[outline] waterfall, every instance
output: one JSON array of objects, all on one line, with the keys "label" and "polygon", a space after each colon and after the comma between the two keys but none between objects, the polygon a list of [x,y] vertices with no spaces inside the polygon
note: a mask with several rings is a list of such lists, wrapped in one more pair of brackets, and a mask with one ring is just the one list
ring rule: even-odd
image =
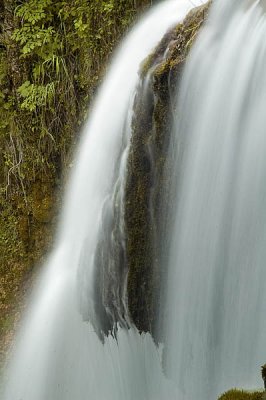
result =
[{"label": "waterfall", "polygon": [[[175,165],[171,175],[171,231],[169,235],[169,263],[165,294],[163,345],[155,344],[150,334],[140,334],[133,325],[128,308],[127,287],[127,269],[117,268],[117,258],[124,257],[125,230],[124,225],[126,168],[131,140],[132,121],[138,119],[134,107],[139,80],[138,73],[140,65],[171,26],[184,17],[193,6],[201,4],[200,0],[169,0],[161,3],[143,18],[121,44],[98,95],[78,149],[74,169],[67,192],[55,249],[43,271],[18,336],[11,361],[1,384],[3,400],[168,400],[215,399],[224,391],[233,387],[252,389],[260,387],[259,367],[266,362],[266,323],[263,318],[266,307],[266,212],[266,112],[266,9],[265,0],[213,0],[209,19],[199,36],[189,55],[175,101],[171,105],[174,119],[171,142]],[[139,110],[151,96],[149,83],[152,73],[141,83],[145,101],[138,103]],[[153,167],[147,158],[148,169]]]},{"label": "waterfall", "polygon": [[[3,380],[1,397],[5,400],[117,400],[176,399],[178,389],[162,374],[161,361],[161,349],[156,347],[150,335],[139,335],[133,327],[129,330],[118,329],[115,340],[111,335],[102,343],[97,336],[107,327],[99,326],[99,332],[94,331],[103,318],[97,313],[94,285],[95,279],[95,256],[98,244],[104,233],[102,222],[103,215],[108,214],[110,199],[117,199],[120,206],[123,199],[123,186],[125,162],[130,134],[127,121],[131,118],[134,93],[138,80],[138,71],[141,61],[146,57],[168,29],[179,20],[183,18],[190,9],[202,1],[170,0],[161,3],[140,22],[123,42],[114,60],[93,107],[92,113],[83,135],[77,156],[77,160],[68,189],[55,249],[44,269],[17,338],[13,356]],[[119,291],[123,298],[118,308],[120,315],[125,314],[126,299],[122,286]],[[114,309],[105,309],[106,314],[112,323],[114,317]],[[127,327],[131,324],[127,316],[123,316]],[[84,321],[89,318],[91,323]]]},{"label": "waterfall", "polygon": [[175,125],[176,155],[176,217],[172,237],[172,245],[168,289],[168,299],[169,317],[167,325],[167,345],[166,368],[170,377],[176,381],[184,399],[215,399],[221,392],[234,387],[253,389],[262,386],[259,369],[266,359],[266,324],[265,320],[266,302],[266,144],[266,72],[266,25],[265,2],[240,0],[216,0],[214,4],[207,24],[201,33],[187,63],[178,102],[178,119]]}]

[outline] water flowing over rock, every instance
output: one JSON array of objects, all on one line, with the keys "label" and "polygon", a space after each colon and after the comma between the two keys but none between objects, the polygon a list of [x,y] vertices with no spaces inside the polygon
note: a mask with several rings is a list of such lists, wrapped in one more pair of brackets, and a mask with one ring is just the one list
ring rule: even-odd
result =
[{"label": "water flowing over rock", "polygon": [[167,256],[169,248],[167,233],[169,226],[170,177],[173,166],[171,135],[176,106],[176,88],[180,79],[185,60],[201,26],[207,15],[209,5],[206,4],[192,10],[183,22],[168,31],[154,51],[143,61],[139,72],[140,78],[124,123],[124,137],[116,169],[119,173],[113,185],[113,192],[106,200],[102,215],[102,227],[100,233],[94,268],[96,272],[94,287],[94,294],[97,311],[97,322],[95,329],[107,334],[117,329],[117,324],[128,327],[132,321],[140,332],[150,332],[157,341],[160,335],[156,326],[162,301],[163,282],[167,274]]},{"label": "water flowing over rock", "polygon": [[[155,338],[159,339],[156,326],[162,300],[163,278],[166,274],[168,243],[165,239],[169,225],[168,218],[170,191],[171,161],[171,128],[175,113],[175,95],[177,82],[181,80],[181,72],[186,57],[207,14],[208,5],[203,5],[191,11],[183,22],[168,31],[154,51],[142,63],[139,73],[139,82],[129,101],[128,111],[124,117],[121,145],[112,180],[112,190],[106,197],[102,211],[98,242],[93,264],[94,275],[92,289],[94,304],[94,310],[86,302],[83,311],[85,320],[92,320],[95,329],[100,337],[116,332],[118,325],[128,328],[133,322],[140,332],[150,332]],[[84,256],[82,259],[83,271],[87,270],[88,257],[85,244]],[[91,293],[87,289],[87,296],[91,297]],[[92,319],[92,313],[96,317]]]},{"label": "water flowing over rock", "polygon": [[[168,29],[184,17],[193,5],[187,1],[169,0],[157,6],[129,35],[121,45],[97,98],[77,155],[78,160],[69,187],[55,250],[45,268],[17,341],[6,379],[1,398],[8,400],[19,398],[23,400],[68,400],[79,399],[116,400],[175,399],[178,390],[161,372],[161,352],[155,345],[150,335],[140,335],[124,311],[127,305],[127,297],[123,290],[123,283],[116,286],[118,279],[126,280],[126,274],[115,267],[112,281],[108,276],[107,295],[97,293],[97,282],[104,280],[105,271],[95,270],[97,255],[101,252],[99,242],[106,236],[107,242],[112,241],[114,260],[121,257],[116,254],[117,242],[123,239],[123,226],[118,222],[115,226],[116,231],[110,240],[104,226],[106,214],[110,226],[122,204],[124,168],[127,149],[127,122],[130,115],[129,108],[139,79],[138,72],[141,63],[157,44]],[[110,336],[102,344],[99,339],[105,332],[112,329],[117,320],[128,329],[123,331],[118,326],[115,339]],[[118,207],[112,209],[114,200]],[[104,265],[105,261],[99,261],[99,266]],[[115,303],[119,295],[119,305]]]},{"label": "water flowing over rock", "polygon": [[163,322],[164,309],[160,312],[163,301],[164,284],[167,274],[167,268],[169,248],[169,238],[167,234],[171,225],[171,215],[173,204],[171,204],[171,172],[173,168],[173,142],[171,134],[176,111],[176,91],[180,81],[185,60],[194,41],[207,15],[209,3],[192,10],[182,23],[168,31],[153,53],[143,62],[140,72],[140,80],[135,100],[134,115],[132,127],[131,145],[129,151],[125,198],[125,224],[127,243],[127,259],[129,272],[128,281],[128,301],[129,311],[133,321],[139,330],[152,333],[156,340],[161,339],[162,331],[158,326]]},{"label": "water flowing over rock", "polygon": [[192,2],[170,0],[160,4],[139,24],[122,44],[97,99],[79,150],[77,164],[70,184],[55,251],[45,269],[18,340],[2,397],[6,400],[86,400],[169,400],[214,399],[225,390],[236,386],[252,388],[261,386],[257,369],[266,361],[264,316],[266,308],[265,274],[266,242],[265,190],[266,172],[265,106],[266,102],[266,23],[265,2],[254,0],[214,0],[206,25],[202,26],[209,11],[209,3],[194,10],[180,23],[192,6]]}]

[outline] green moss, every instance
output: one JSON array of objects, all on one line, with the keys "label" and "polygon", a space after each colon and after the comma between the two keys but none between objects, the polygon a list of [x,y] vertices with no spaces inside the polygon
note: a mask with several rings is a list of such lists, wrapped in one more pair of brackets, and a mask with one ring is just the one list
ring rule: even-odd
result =
[{"label": "green moss", "polygon": [[100,1],[74,0],[70,2],[33,0],[12,1],[4,0],[0,6],[0,145],[2,157],[0,157],[0,311],[0,353],[3,353],[11,339],[13,330],[11,321],[15,322],[20,314],[15,311],[23,307],[26,288],[31,284],[33,266],[42,262],[45,253],[50,250],[61,200],[62,187],[72,159],[73,148],[78,140],[80,129],[87,116],[88,106],[105,71],[107,62],[117,42],[129,27],[139,11],[152,3],[147,0],[112,0]]},{"label": "green moss", "polygon": [[157,341],[155,321],[157,319],[161,301],[163,283],[163,278],[166,274],[167,254],[168,245],[165,232],[169,228],[170,220],[167,212],[170,200],[170,173],[171,161],[167,154],[171,140],[172,110],[171,98],[176,89],[176,84],[180,77],[184,61],[193,42],[206,16],[209,5],[205,5],[196,9],[192,10],[184,22],[168,32],[154,51],[143,62],[140,69],[140,75],[141,81],[135,101],[135,117],[133,121],[131,145],[128,161],[127,170],[125,222],[127,240],[126,245],[126,256],[128,267],[128,305],[132,320],[140,331],[151,332]]},{"label": "green moss", "polygon": [[[13,2],[4,0],[1,10],[1,28],[6,34],[0,36],[0,146],[3,157],[0,158],[0,277],[0,312],[0,348],[6,347],[12,332],[10,321],[16,322],[18,314],[14,312],[23,306],[25,289],[30,283],[34,264],[43,260],[45,254],[51,247],[59,207],[61,203],[61,188],[71,162],[73,146],[77,140],[80,127],[86,118],[88,106],[105,71],[106,63],[118,40],[136,16],[137,12],[150,4],[150,0],[118,0],[96,1],[76,0],[70,3],[57,1],[50,3],[34,0],[27,1]],[[169,98],[168,78],[171,71],[178,71],[179,60],[185,57],[185,43],[195,37],[199,22],[194,21],[187,28],[182,24],[168,34],[157,49],[143,64],[142,75],[144,80],[152,66],[157,65],[153,89],[157,99],[150,108],[147,103],[141,111],[142,102],[139,96],[139,121],[135,121],[135,138],[132,143],[132,150],[129,160],[129,168],[135,172],[129,175],[127,190],[127,228],[131,235],[127,245],[129,257],[129,300],[132,316],[140,330],[152,330],[157,293],[160,282],[160,273],[149,270],[156,257],[152,243],[158,232],[158,221],[160,217],[160,197],[164,188],[159,185],[151,196],[155,181],[166,182],[164,174],[168,136],[168,120]],[[158,61],[169,43],[169,38],[173,43],[182,32],[183,37],[171,50],[169,59],[158,65]],[[39,46],[37,35],[45,34],[47,38],[45,45]],[[156,159],[154,172],[149,152],[152,147]],[[37,19],[28,31],[27,25],[32,17]],[[150,201],[154,204],[154,215],[149,214]],[[179,48],[182,42],[183,53]],[[40,6],[44,12],[39,13]]]},{"label": "green moss", "polygon": [[234,389],[223,394],[219,399],[220,400],[263,400],[265,397],[265,392],[259,391],[255,392],[251,392]]}]

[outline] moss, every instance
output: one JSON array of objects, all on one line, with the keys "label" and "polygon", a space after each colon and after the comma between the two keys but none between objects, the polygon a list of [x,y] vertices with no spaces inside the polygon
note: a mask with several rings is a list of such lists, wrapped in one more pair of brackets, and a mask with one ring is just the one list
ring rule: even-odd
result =
[{"label": "moss", "polygon": [[245,391],[241,390],[233,389],[223,394],[219,399],[220,400],[261,400],[265,399],[265,392],[260,391],[252,392]]},{"label": "moss", "polygon": [[[0,307],[0,353],[3,353],[11,339],[15,322],[24,303],[26,288],[30,288],[35,264],[43,262],[45,253],[51,249],[58,211],[60,207],[62,187],[72,159],[73,149],[78,139],[80,129],[87,116],[89,104],[105,71],[108,60],[117,42],[135,18],[138,12],[152,3],[147,0],[136,0],[94,1],[74,0],[70,3],[57,1],[50,3],[32,0],[31,2],[5,0],[0,3],[0,145],[2,157],[0,157]],[[23,30],[26,18],[18,15],[20,9],[33,5],[37,7],[50,7],[43,14],[44,20],[34,23],[34,29],[47,29],[47,44],[50,32],[55,31],[53,46],[47,45],[28,47],[25,54],[26,46],[30,43],[27,30]],[[51,91],[48,100],[42,95],[46,89]],[[33,7],[31,17],[32,19],[35,8]]]},{"label": "moss", "polygon": [[32,215],[34,220],[41,223],[51,223],[55,212],[54,204],[55,198],[55,188],[50,187],[46,184],[42,184],[42,182],[38,181],[33,183],[33,185],[29,195],[31,202],[31,209]]},{"label": "moss", "polygon": [[[211,2],[209,1],[208,3],[193,9],[189,13],[182,23],[180,23],[175,27],[168,31],[160,43],[150,55],[143,61],[140,73],[141,77],[145,77],[148,71],[161,60],[163,59],[163,62],[158,66],[157,73],[160,74],[171,70],[172,66],[176,65],[185,60],[192,46],[196,39],[202,25],[207,18],[209,9]],[[164,57],[166,49],[168,53],[166,57]]]},{"label": "moss", "polygon": [[[37,262],[41,263],[43,259],[43,254],[51,248],[52,238],[52,233],[55,222],[49,218],[49,224],[47,224],[47,211],[45,217],[45,222],[43,217],[36,219],[34,215],[34,207],[38,205],[40,212],[43,210],[43,203],[35,197],[28,198],[27,207],[25,205],[25,198],[17,193],[16,195],[12,196],[11,201],[0,197],[0,203],[2,210],[0,216],[0,309],[1,316],[0,321],[0,334],[1,340],[0,353],[4,355],[9,347],[20,313],[24,306],[24,298],[29,289],[33,275],[32,274],[33,267]],[[56,202],[54,195],[53,197],[54,202]]]},{"label": "moss", "polygon": [[[116,43],[136,15],[137,11],[151,3],[147,0],[132,1],[116,0],[115,7],[107,11],[102,2],[75,1],[71,3],[71,11],[67,6],[62,12],[64,16],[64,29],[61,33],[55,11],[61,3],[54,2],[52,14],[49,24],[54,23],[58,36],[62,39],[59,53],[54,54],[57,64],[56,69],[47,62],[45,71],[41,72],[45,54],[34,53],[21,57],[22,46],[11,37],[14,30],[23,28],[23,20],[14,16],[16,3],[5,0],[2,5],[1,22],[5,35],[0,35],[0,105],[2,118],[0,122],[0,146],[3,157],[0,158],[0,271],[1,279],[0,288],[1,308],[0,333],[0,347],[4,348],[12,335],[11,320],[14,324],[20,314],[15,311],[23,308],[25,291],[30,285],[34,265],[43,261],[46,252],[51,248],[53,235],[61,202],[60,192],[72,158],[72,149],[78,139],[78,132],[87,115],[87,108],[105,71],[106,62]],[[169,101],[168,77],[179,68],[180,44],[190,43],[198,28],[198,22],[188,25],[196,27],[188,33],[182,24],[167,34],[161,44],[142,66],[142,80],[146,78],[153,65],[157,68],[154,75],[154,92],[156,96],[149,107],[146,103],[140,120],[144,125],[135,121],[134,130],[138,136],[145,130],[142,138],[134,139],[128,168],[135,168],[135,173],[129,174],[127,191],[136,194],[136,199],[127,194],[127,228],[131,234],[127,244],[129,259],[129,302],[132,316],[140,330],[153,330],[155,295],[160,284],[160,275],[151,271],[150,266],[157,258],[152,242],[158,234],[157,222],[160,217],[160,197],[163,190],[159,186],[152,195],[153,183],[158,179],[162,182],[166,179],[164,175],[166,153],[160,149],[167,148],[168,139],[167,132]],[[89,37],[74,29],[72,13],[81,12],[85,8],[90,7]],[[48,102],[38,101],[31,111],[31,90],[46,87],[53,87],[54,93]],[[173,46],[169,59],[161,60],[170,40]],[[155,169],[150,154],[150,148],[156,159]],[[154,215],[150,214],[150,202],[154,203]],[[126,263],[118,251],[118,263]],[[181,33],[185,36],[183,40],[176,38]],[[30,82],[31,86],[25,87],[25,82]],[[79,40],[75,39],[77,34],[82,36]],[[156,134],[153,138],[154,121]],[[140,114],[142,108],[136,105]],[[76,8],[75,3],[82,7]],[[139,150],[139,156],[134,152]]]},{"label": "moss", "polygon": [[125,223],[127,240],[126,247],[128,270],[128,304],[131,317],[138,329],[145,332],[151,332],[156,340],[161,339],[157,336],[155,324],[160,308],[163,283],[163,278],[166,274],[167,254],[168,245],[165,234],[170,224],[168,212],[170,197],[170,177],[171,159],[168,154],[171,143],[172,107],[172,99],[175,95],[177,83],[180,79],[184,62],[201,26],[207,15],[209,3],[191,11],[182,23],[168,32],[154,51],[143,61],[140,71],[141,80],[135,100],[132,139],[127,168]]}]

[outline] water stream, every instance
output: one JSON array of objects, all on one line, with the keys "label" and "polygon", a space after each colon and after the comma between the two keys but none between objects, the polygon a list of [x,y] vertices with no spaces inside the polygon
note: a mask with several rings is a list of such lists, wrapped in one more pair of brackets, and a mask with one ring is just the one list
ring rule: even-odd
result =
[{"label": "water stream", "polygon": [[[266,72],[266,29],[265,0],[214,0],[209,19],[192,50],[186,65],[177,104],[174,129],[176,166],[173,172],[173,184],[176,188],[173,215],[174,226],[171,238],[169,277],[166,304],[166,344],[162,364],[162,346],[157,347],[149,334],[139,335],[134,328],[126,329],[118,328],[117,337],[108,336],[103,344],[95,331],[100,319],[95,306],[94,270],[97,245],[104,234],[102,223],[103,210],[108,214],[109,204],[116,201],[123,217],[123,189],[133,107],[133,100],[138,81],[138,71],[140,64],[171,26],[184,17],[190,8],[202,1],[169,0],[163,2],[146,15],[123,42],[115,57],[95,103],[81,142],[66,198],[55,249],[43,271],[20,332],[3,386],[3,400],[165,400],[216,399],[220,393],[232,387],[251,388],[261,387],[259,367],[266,362],[266,267]],[[120,317],[130,328],[130,318],[126,315],[127,299],[123,285],[127,278],[124,274],[118,290],[120,298]],[[121,218],[120,233],[123,238],[123,218]],[[114,310],[107,311],[112,322]]]},{"label": "water stream", "polygon": [[187,398],[213,399],[226,389],[237,387],[250,389],[261,387],[260,366],[266,362],[266,321],[264,317],[266,310],[266,127],[265,109],[266,103],[266,24],[265,5],[258,1],[217,0],[214,4],[208,23],[201,34],[186,66],[179,100],[178,120],[175,129],[177,146],[176,161],[182,169],[177,177],[176,220],[174,231],[168,292],[169,319],[168,324],[168,345],[167,370]]},{"label": "water stream", "polygon": [[[123,42],[117,52],[95,103],[78,150],[77,159],[67,193],[62,218],[55,249],[44,269],[21,330],[18,335],[13,358],[6,374],[2,398],[6,400],[134,400],[174,398],[176,390],[171,383],[167,381],[161,371],[160,352],[149,335],[139,335],[133,328],[129,331],[119,331],[116,340],[110,336],[103,345],[94,331],[91,324],[85,321],[87,314],[96,326],[98,317],[95,311],[94,298],[94,258],[101,229],[102,211],[113,194],[113,183],[123,179],[125,164],[123,154],[126,154],[130,133],[125,127],[128,117],[133,111],[129,108],[138,80],[138,71],[142,61],[158,43],[168,28],[182,19],[193,6],[202,1],[170,0],[163,2],[146,15],[136,26]],[[121,164],[117,163],[121,156]]]}]

